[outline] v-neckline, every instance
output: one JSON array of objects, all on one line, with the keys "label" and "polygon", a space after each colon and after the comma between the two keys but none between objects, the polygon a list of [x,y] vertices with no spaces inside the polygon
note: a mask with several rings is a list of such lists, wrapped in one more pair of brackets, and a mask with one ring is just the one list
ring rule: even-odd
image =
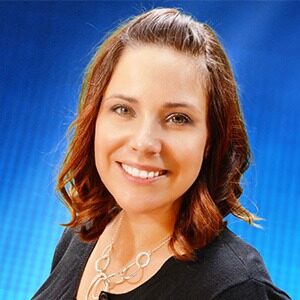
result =
[{"label": "v-neckline", "polygon": [[[135,293],[140,293],[142,289],[147,289],[161,279],[168,270],[172,266],[177,262],[174,256],[172,256],[167,259],[157,271],[154,275],[140,285],[127,292],[123,293],[117,293],[105,292],[109,297],[109,299],[120,299],[124,298],[129,299],[128,297],[133,297]],[[82,262],[80,265],[76,280],[76,287],[73,298],[77,300],[77,295],[80,284],[85,268],[92,253],[98,241],[87,243],[85,250],[82,254]]]}]

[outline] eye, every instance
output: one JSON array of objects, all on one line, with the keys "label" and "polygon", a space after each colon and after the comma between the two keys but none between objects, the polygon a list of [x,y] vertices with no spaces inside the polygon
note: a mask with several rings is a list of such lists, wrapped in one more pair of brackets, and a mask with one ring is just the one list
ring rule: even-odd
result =
[{"label": "eye", "polygon": [[117,106],[113,106],[111,110],[122,116],[126,116],[132,114],[133,114],[133,113],[132,109],[128,107],[125,105],[115,105]]},{"label": "eye", "polygon": [[178,125],[182,125],[192,123],[192,120],[187,115],[180,113],[175,113],[171,115],[167,118],[167,121],[171,122]]}]

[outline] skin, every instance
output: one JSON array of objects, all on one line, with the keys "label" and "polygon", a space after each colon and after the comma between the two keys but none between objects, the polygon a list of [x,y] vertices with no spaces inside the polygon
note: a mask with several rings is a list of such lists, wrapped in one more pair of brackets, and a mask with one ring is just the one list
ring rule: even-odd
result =
[{"label": "skin", "polygon": [[[95,143],[95,156],[96,166],[101,179],[122,209],[123,219],[114,243],[114,248],[119,250],[113,252],[108,273],[119,270],[133,260],[139,252],[154,248],[167,236],[171,234],[182,197],[195,180],[200,172],[207,141],[207,127],[206,123],[207,105],[204,88],[199,75],[199,67],[193,58],[170,48],[148,45],[139,45],[124,50],[105,91],[96,122]],[[86,284],[90,282],[95,274],[93,264],[116,231],[119,214],[115,223],[109,224],[101,236],[89,260],[82,278],[79,295],[86,289]],[[143,277],[136,283],[124,283],[111,290],[116,293],[128,291],[152,277],[173,253],[167,247],[163,247],[152,256],[150,265],[144,269]],[[127,174],[121,167],[122,163],[144,170],[153,171],[163,170],[163,174],[155,179],[141,179]]]}]

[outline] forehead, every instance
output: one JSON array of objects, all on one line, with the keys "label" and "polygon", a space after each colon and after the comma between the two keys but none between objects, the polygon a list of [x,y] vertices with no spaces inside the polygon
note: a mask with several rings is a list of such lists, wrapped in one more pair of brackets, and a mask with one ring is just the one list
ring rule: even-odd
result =
[{"label": "forehead", "polygon": [[119,93],[138,98],[145,98],[149,99],[157,98],[168,101],[176,99],[202,99],[206,98],[205,85],[205,74],[202,60],[165,46],[147,45],[142,45],[129,46],[123,52],[115,68],[110,81],[105,92],[104,97],[108,96],[112,93]]}]

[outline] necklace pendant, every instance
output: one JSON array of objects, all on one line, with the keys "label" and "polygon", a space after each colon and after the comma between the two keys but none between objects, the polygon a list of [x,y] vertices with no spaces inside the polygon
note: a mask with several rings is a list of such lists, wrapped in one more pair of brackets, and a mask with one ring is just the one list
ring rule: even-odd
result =
[{"label": "necklace pendant", "polygon": [[145,268],[150,262],[151,258],[151,254],[149,252],[143,251],[145,252],[140,252],[136,257],[136,262],[135,262],[138,267],[141,268]]},{"label": "necklace pendant", "polygon": [[97,272],[102,273],[105,271],[110,263],[110,254],[112,250],[112,243],[105,248],[101,257],[96,260],[95,264],[95,268]]}]

